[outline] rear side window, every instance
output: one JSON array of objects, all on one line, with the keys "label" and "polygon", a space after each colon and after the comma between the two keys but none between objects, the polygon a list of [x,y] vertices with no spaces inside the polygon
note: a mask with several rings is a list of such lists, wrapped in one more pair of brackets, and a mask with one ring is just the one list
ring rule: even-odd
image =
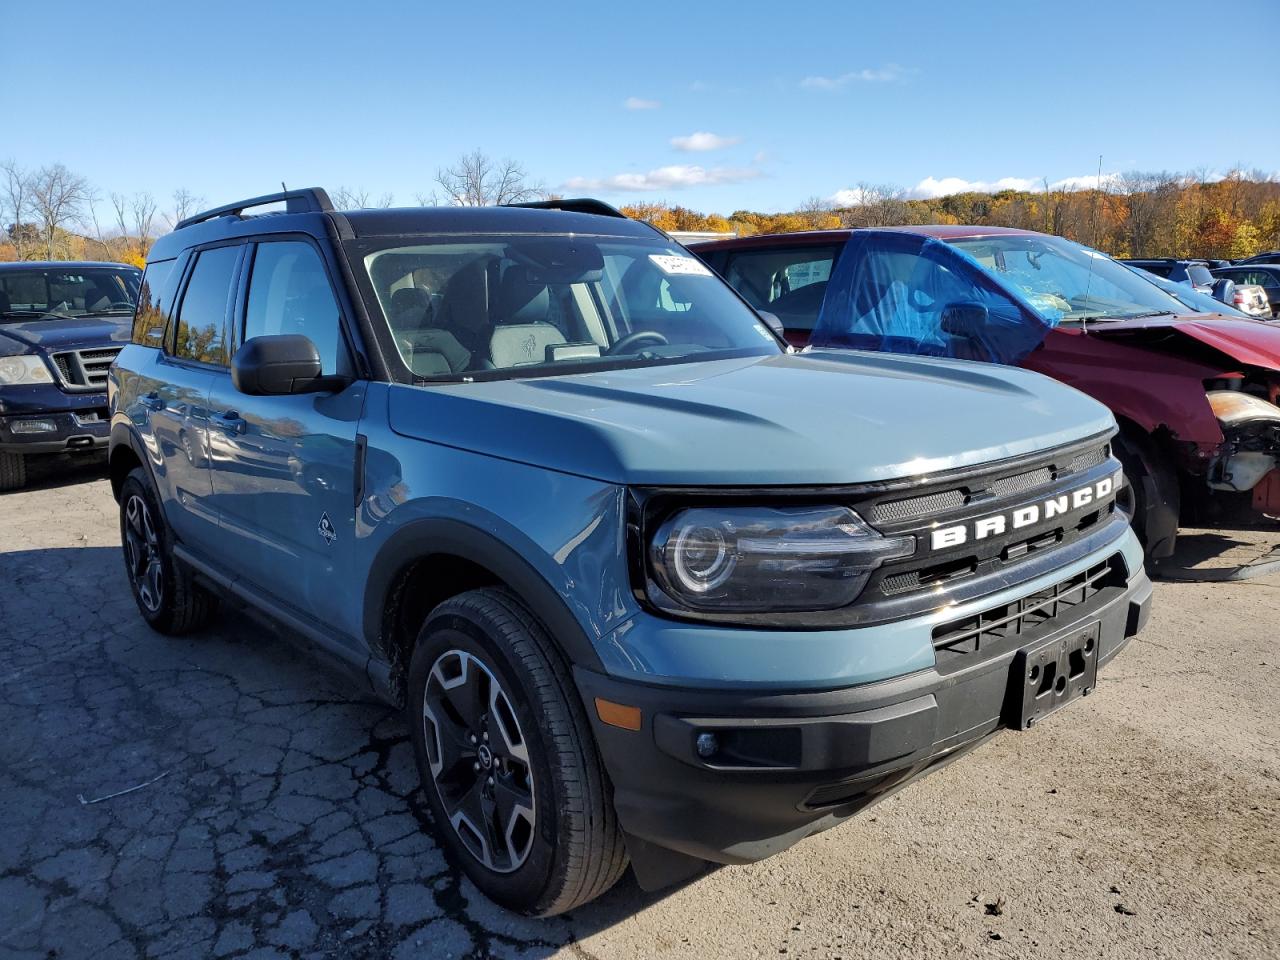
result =
[{"label": "rear side window", "polygon": [[226,366],[226,318],[236,267],[241,250],[239,245],[209,249],[199,253],[179,309],[177,319],[177,333],[172,353],[178,358]]},{"label": "rear side window", "polygon": [[754,307],[774,313],[788,330],[812,330],[816,322],[839,246],[795,247],[789,249],[748,251],[729,255],[724,272],[725,278]]},{"label": "rear side window", "polygon": [[347,373],[350,367],[341,335],[339,310],[319,254],[309,243],[297,241],[280,241],[259,243],[254,259],[248,295],[244,336],[245,340],[262,335],[298,334],[307,336],[318,348],[324,375]]},{"label": "rear side window", "polygon": [[141,346],[158,347],[162,345],[172,299],[171,281],[176,259],[149,263],[143,276],[137,311],[135,315],[132,334],[132,342]]},{"label": "rear side window", "polygon": [[1214,278],[1207,267],[1201,264],[1192,264],[1187,266],[1186,270],[1188,278],[1194,285],[1213,285]]}]

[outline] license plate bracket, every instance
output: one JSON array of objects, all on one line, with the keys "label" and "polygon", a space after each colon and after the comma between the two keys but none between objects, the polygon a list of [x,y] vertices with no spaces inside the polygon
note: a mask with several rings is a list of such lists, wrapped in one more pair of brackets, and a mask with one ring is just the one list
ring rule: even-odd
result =
[{"label": "license plate bracket", "polygon": [[1097,664],[1100,624],[1094,623],[1019,651],[1014,659],[1010,678],[1012,702],[1016,709],[1011,725],[1020,730],[1028,729],[1045,717],[1081,696],[1089,695],[1096,686]]}]

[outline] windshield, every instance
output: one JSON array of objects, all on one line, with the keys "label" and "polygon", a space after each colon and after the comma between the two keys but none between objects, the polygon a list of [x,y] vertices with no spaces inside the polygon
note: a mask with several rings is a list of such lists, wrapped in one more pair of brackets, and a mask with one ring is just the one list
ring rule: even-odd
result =
[{"label": "windshield", "polygon": [[707,267],[676,244],[595,237],[538,235],[487,239],[427,238],[366,253],[363,262],[390,334],[404,365],[418,378],[489,379],[699,359],[777,354],[783,347],[757,316]]},{"label": "windshield", "polygon": [[67,266],[0,270],[0,322],[16,322],[39,318],[66,318],[93,315],[132,315],[137,301],[141,273],[129,268],[114,269],[101,267],[83,268]]},{"label": "windshield", "polygon": [[1098,319],[1122,319],[1182,312],[1178,302],[1125,266],[1100,253],[1059,237],[1036,235],[1017,235],[959,239],[950,242],[975,260],[990,275],[1004,285],[1018,292],[1042,318],[1050,322],[1067,322]]},{"label": "windshield", "polygon": [[1181,308],[1177,312],[1181,314],[1190,314],[1207,313],[1252,319],[1249,315],[1229,304],[1219,301],[1210,295],[1198,291],[1186,284],[1168,280],[1150,273],[1142,268],[1132,268],[1141,277],[1149,281],[1178,301]]}]

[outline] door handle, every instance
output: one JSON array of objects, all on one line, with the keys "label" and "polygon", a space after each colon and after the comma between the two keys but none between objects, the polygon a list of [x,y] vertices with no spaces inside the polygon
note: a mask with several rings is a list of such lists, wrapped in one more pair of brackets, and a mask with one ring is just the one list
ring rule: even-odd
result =
[{"label": "door handle", "polygon": [[145,395],[140,398],[141,404],[145,409],[154,412],[158,412],[164,409],[165,403],[158,393],[154,391]]},{"label": "door handle", "polygon": [[237,411],[229,410],[221,414],[218,418],[218,425],[226,432],[231,435],[243,435],[247,430],[247,421],[239,415]]}]

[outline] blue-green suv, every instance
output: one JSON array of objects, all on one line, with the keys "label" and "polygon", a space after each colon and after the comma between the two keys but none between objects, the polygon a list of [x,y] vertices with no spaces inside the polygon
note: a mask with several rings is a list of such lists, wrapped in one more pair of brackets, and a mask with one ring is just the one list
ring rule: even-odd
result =
[{"label": "blue-green suv", "polygon": [[630,863],[647,888],[680,881],[713,864],[757,861],[842,820],[1006,727],[1022,729],[1095,687],[1098,670],[1145,624],[1151,589],[1126,514],[1116,506],[1122,471],[1108,448],[1116,425],[1107,409],[1072,389],[1020,369],[856,352],[792,354],[762,316],[666,235],[592,200],[495,207],[334,212],[322,190],[302,190],[228,205],[187,220],[153,248],[132,337],[112,370],[110,466],[129,578],[141,615],[162,634],[200,626],[222,600],[266,612],[383,697],[403,705],[436,827],[455,860],[496,901],[532,915],[565,911],[607,890]]}]

